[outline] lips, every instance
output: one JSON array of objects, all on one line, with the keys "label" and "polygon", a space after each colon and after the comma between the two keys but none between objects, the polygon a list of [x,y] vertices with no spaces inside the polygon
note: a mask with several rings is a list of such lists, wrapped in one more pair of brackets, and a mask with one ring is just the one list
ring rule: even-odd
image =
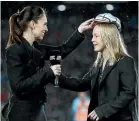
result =
[{"label": "lips", "polygon": [[45,34],[45,31],[42,31],[43,34]]},{"label": "lips", "polygon": [[43,37],[45,33],[46,32],[42,32]]},{"label": "lips", "polygon": [[94,46],[98,45],[94,43],[93,43]]}]

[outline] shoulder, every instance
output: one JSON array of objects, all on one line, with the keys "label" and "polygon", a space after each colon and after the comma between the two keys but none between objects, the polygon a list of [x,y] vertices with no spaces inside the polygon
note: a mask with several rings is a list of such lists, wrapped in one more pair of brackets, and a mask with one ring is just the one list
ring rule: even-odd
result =
[{"label": "shoulder", "polygon": [[132,68],[132,69],[136,67],[135,66],[134,59],[131,57],[127,56],[123,56],[119,61],[118,64],[118,68],[121,70],[128,70]]},{"label": "shoulder", "polygon": [[24,53],[24,48],[23,50],[22,44],[18,44],[16,43],[14,44],[13,44],[9,47],[6,49],[6,56],[9,55],[14,55],[12,54],[21,55]]},{"label": "shoulder", "polygon": [[124,56],[119,59],[119,64],[125,64],[134,63],[134,61],[133,57],[128,56]]}]

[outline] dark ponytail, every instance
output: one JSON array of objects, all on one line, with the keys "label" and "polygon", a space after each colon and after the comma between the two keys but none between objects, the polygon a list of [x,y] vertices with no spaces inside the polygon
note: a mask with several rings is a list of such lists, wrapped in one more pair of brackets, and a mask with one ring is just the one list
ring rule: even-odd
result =
[{"label": "dark ponytail", "polygon": [[17,21],[17,20],[19,16],[19,15],[20,14],[16,13],[12,15],[9,20],[9,28],[10,34],[9,39],[7,44],[7,48],[8,47],[16,42],[21,42],[20,36],[21,37],[23,32],[22,31]]},{"label": "dark ponytail", "polygon": [[9,20],[9,28],[10,32],[9,39],[7,44],[7,48],[13,44],[16,43],[22,43],[22,36],[24,31],[26,30],[28,22],[32,20],[35,22],[37,22],[39,18],[40,19],[43,15],[44,13],[45,15],[45,10],[42,8],[38,6],[29,6],[25,7],[21,12],[18,12],[12,15]]}]

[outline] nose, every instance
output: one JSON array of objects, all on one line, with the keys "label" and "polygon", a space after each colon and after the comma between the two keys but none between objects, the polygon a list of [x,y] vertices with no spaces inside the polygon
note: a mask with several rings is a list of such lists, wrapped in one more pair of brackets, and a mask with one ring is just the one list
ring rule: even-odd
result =
[{"label": "nose", "polygon": [[92,36],[91,42],[94,42],[95,41],[93,37]]}]

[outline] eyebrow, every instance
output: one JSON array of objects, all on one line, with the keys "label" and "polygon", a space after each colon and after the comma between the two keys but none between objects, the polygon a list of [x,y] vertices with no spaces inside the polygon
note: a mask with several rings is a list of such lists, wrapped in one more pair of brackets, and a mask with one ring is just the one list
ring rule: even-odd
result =
[{"label": "eyebrow", "polygon": [[101,34],[96,33],[92,33],[92,35],[96,35],[99,36]]}]

